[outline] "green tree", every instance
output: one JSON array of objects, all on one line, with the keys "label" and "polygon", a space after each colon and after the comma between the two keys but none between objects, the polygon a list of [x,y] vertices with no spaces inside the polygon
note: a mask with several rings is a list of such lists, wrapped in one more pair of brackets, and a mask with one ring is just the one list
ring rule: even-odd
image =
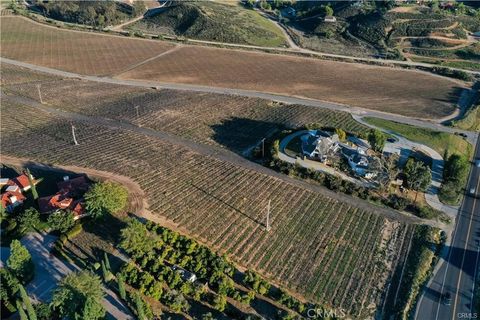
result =
[{"label": "green tree", "polygon": [[98,217],[105,214],[113,214],[125,208],[127,202],[128,194],[127,190],[122,186],[116,183],[110,182],[100,182],[93,185],[89,191],[85,195],[85,202],[87,211],[94,217]]},{"label": "green tree", "polygon": [[143,320],[145,320],[144,305],[142,300],[140,296],[141,295],[137,293],[134,298],[135,304],[135,308],[137,315],[138,319]]},{"label": "green tree", "polygon": [[109,280],[109,275],[105,265],[105,263],[102,259],[101,263],[102,275],[105,282],[108,282]]},{"label": "green tree", "polygon": [[340,128],[337,128],[336,127],[335,132],[338,136],[340,141],[345,141],[347,136],[345,131],[344,130]]},{"label": "green tree", "polygon": [[111,268],[107,252],[104,252],[104,256],[105,266],[108,271],[111,271]]},{"label": "green tree", "polygon": [[120,247],[135,258],[141,258],[146,254],[153,251],[154,248],[161,246],[162,242],[160,236],[154,235],[148,231],[144,224],[139,221],[135,219],[131,219],[128,223],[127,227],[121,230],[121,240]]},{"label": "green tree", "polygon": [[34,266],[31,255],[25,247],[17,240],[13,240],[10,246],[10,250],[11,254],[7,260],[7,266],[14,276],[18,278],[24,284],[28,282],[33,278],[34,274]]},{"label": "green tree", "polygon": [[27,167],[26,171],[30,186],[31,186],[32,195],[34,200],[37,200],[39,196],[38,195],[38,194],[35,183],[34,182],[33,176],[31,174],[29,169]]},{"label": "green tree", "polygon": [[407,184],[410,189],[416,191],[415,202],[416,203],[418,191],[426,191],[431,182],[432,177],[430,169],[421,161],[417,161],[410,157],[407,162],[404,171],[405,175],[407,179]]},{"label": "green tree", "polygon": [[17,309],[19,313],[20,319],[21,320],[29,320],[25,311],[23,308],[22,304],[19,299],[18,301],[17,299],[16,303]]},{"label": "green tree", "polygon": [[226,297],[223,295],[216,295],[214,299],[213,304],[214,308],[215,308],[221,312],[222,312],[225,310],[227,303]]},{"label": "green tree", "polygon": [[19,286],[19,290],[20,296],[22,300],[23,304],[26,308],[29,320],[37,320],[36,312],[35,311],[31,303],[30,299],[27,294],[24,288],[20,283]]},{"label": "green tree", "polygon": [[119,274],[117,276],[118,288],[120,297],[125,301],[126,300],[126,296],[125,283],[123,277],[123,275]]},{"label": "green tree", "polygon": [[39,226],[40,222],[40,215],[38,211],[34,208],[29,208],[18,215],[17,219],[20,233],[24,234],[33,231]]},{"label": "green tree", "polygon": [[60,317],[70,319],[89,319],[94,320],[103,318],[105,315],[105,310],[101,304],[104,294],[102,287],[102,283],[99,277],[87,271],[79,271],[81,272],[72,273],[66,276],[60,283],[58,287],[54,292],[51,304],[52,308],[58,313]]},{"label": "green tree", "polygon": [[333,8],[329,5],[326,5],[325,8],[325,15],[328,16],[333,16],[334,12]]},{"label": "green tree", "polygon": [[377,152],[382,152],[385,145],[386,140],[386,136],[379,130],[378,129],[374,129],[370,131],[368,135],[368,140],[373,150]]},{"label": "green tree", "polygon": [[58,210],[51,214],[50,214],[48,218],[47,217],[47,222],[49,226],[52,230],[56,230],[60,232],[60,233],[64,233],[71,229],[75,224],[73,213],[69,211]]}]

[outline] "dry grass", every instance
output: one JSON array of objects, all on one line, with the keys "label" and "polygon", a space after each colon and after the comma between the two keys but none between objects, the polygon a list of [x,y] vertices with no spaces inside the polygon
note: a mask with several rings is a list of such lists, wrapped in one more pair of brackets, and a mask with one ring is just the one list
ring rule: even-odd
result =
[{"label": "dry grass", "polygon": [[89,33],[64,30],[36,23],[30,20],[18,17],[3,17],[1,24],[1,56],[43,66],[59,69],[82,74],[97,75],[106,75],[122,71],[129,66],[171,49],[173,45],[161,42],[155,42]]},{"label": "dry grass", "polygon": [[167,55],[122,74],[120,78],[155,80],[165,82],[172,82],[254,90],[306,97],[370,109],[417,117],[434,118],[443,117],[452,113],[458,97],[458,83],[442,78],[418,72],[363,65],[260,53],[201,47],[183,47],[173,55]]}]

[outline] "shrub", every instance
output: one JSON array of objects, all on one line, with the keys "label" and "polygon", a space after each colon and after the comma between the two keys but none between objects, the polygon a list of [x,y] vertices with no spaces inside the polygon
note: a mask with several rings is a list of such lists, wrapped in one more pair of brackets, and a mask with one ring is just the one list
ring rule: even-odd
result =
[{"label": "shrub", "polygon": [[90,213],[94,218],[105,214],[113,214],[125,208],[127,202],[128,194],[127,190],[122,186],[116,183],[110,182],[101,182],[95,184],[85,195],[85,200],[87,212]]}]

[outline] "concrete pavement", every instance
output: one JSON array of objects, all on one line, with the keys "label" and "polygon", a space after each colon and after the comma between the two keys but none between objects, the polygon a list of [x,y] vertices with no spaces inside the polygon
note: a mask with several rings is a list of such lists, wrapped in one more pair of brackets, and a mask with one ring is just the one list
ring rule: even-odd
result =
[{"label": "concrete pavement", "polygon": [[[82,270],[77,266],[68,262],[61,260],[49,253],[57,237],[43,233],[30,233],[21,239],[21,243],[27,248],[31,255],[35,266],[35,278],[27,285],[26,289],[32,300],[37,301],[49,302],[58,283],[62,279],[71,272]],[[121,319],[123,320],[134,319],[130,311],[119,299],[114,292],[104,286],[105,296],[102,303],[107,311],[107,319]],[[2,247],[1,254],[1,259],[3,265],[9,257],[9,248]]]}]

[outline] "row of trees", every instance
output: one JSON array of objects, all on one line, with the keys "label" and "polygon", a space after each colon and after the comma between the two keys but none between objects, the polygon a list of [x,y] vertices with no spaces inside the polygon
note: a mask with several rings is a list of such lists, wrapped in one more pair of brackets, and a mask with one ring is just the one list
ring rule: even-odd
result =
[{"label": "row of trees", "polygon": [[[256,293],[274,298],[294,310],[300,313],[304,311],[304,305],[283,292],[283,295],[271,295],[270,290],[271,284],[252,271],[247,271],[244,276],[243,283],[251,291],[245,292],[237,288],[233,279],[235,269],[226,257],[219,256],[206,247],[199,244],[195,241],[151,222],[144,224],[136,220],[131,220],[126,228],[122,230],[122,240],[120,246],[131,255],[134,262],[123,267],[121,273],[117,277],[139,291],[142,294],[158,300],[176,312],[186,312],[190,309],[186,296],[196,301],[203,301],[211,305],[219,311],[229,314],[236,311],[228,307],[227,296],[241,303],[249,305],[255,297]],[[201,281],[206,281],[208,288],[198,282],[193,283],[184,280],[174,266],[180,266],[190,272],[194,272]]]},{"label": "row of trees", "polygon": [[84,24],[99,27],[103,27],[116,24],[132,16],[136,16],[143,13],[145,10],[145,4],[141,1],[135,1],[132,5],[132,7],[109,0],[105,1],[38,1],[40,0],[34,2],[43,13],[43,14],[54,19],[73,23]]},{"label": "row of trees", "polygon": [[463,189],[466,184],[468,176],[469,170],[470,165],[468,159],[464,156],[456,154],[452,154],[445,162],[443,180],[444,179],[440,194],[442,201],[449,203],[454,204],[458,203],[460,196],[463,192]]}]

